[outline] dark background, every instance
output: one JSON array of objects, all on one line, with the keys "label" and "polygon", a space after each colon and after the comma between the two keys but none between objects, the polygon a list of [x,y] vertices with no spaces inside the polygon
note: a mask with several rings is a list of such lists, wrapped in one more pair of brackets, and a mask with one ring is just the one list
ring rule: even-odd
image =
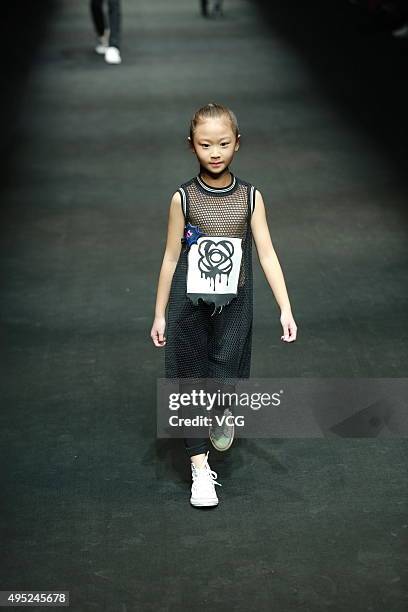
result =
[{"label": "dark background", "polygon": [[299,333],[296,343],[282,343],[278,309],[255,256],[255,307],[252,377],[405,377],[407,358],[407,88],[408,42],[390,34],[402,21],[401,10],[369,11],[364,3],[226,0],[224,20],[203,19],[191,0],[123,0],[122,66],[108,66],[93,52],[94,38],[87,3],[79,0],[16,2],[3,10],[1,68],[1,359],[1,589],[70,590],[72,611],[211,610],[347,611],[403,612],[407,605],[407,445],[405,439],[287,439],[236,440],[228,453],[210,453],[211,467],[218,471],[220,506],[204,513],[189,506],[190,471],[181,440],[155,440],[155,384],[163,374],[163,352],[149,340],[158,275],[164,248],[169,201],[176,187],[197,172],[196,161],[187,149],[188,121],[196,108],[213,100],[229,105],[238,116],[243,144],[231,167],[238,176],[255,184],[264,196],[273,243],[281,261]]}]

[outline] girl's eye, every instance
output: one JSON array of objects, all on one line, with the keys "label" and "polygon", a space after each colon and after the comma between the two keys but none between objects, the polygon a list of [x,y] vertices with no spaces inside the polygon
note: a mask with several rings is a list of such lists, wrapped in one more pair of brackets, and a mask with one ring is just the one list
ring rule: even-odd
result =
[{"label": "girl's eye", "polygon": [[[227,142],[223,142],[225,143],[221,143],[221,146],[227,146],[231,143]],[[210,146],[207,144],[202,144],[201,146],[204,148],[208,148]]]}]

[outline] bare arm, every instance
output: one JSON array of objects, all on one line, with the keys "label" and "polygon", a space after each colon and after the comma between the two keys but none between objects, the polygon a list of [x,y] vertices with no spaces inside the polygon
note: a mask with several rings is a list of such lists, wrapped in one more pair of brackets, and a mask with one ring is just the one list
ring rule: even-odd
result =
[{"label": "bare arm", "polygon": [[257,189],[255,199],[255,207],[251,221],[251,228],[256,246],[260,264],[277,302],[281,310],[281,320],[284,331],[284,335],[283,339],[288,339],[292,336],[292,340],[296,338],[296,332],[297,328],[293,319],[291,307],[281,266],[274,248],[269,231],[264,201],[261,193]]},{"label": "bare arm", "polygon": [[181,198],[178,191],[173,195],[170,206],[168,221],[167,241],[162,263],[159,277],[155,309],[155,318],[165,318],[165,313],[168,302],[172,280],[179,257],[181,249],[181,238],[183,238],[185,221],[181,206]]}]

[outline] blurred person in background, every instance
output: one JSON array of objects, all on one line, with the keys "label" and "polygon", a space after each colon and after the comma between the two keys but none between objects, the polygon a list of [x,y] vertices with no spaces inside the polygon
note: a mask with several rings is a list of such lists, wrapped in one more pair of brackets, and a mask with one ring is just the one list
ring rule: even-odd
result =
[{"label": "blurred person in background", "polygon": [[109,64],[121,64],[120,46],[121,30],[121,7],[120,0],[107,0],[108,8],[108,15],[106,15],[104,8],[104,0],[90,0],[90,10],[97,37],[97,44],[95,48],[97,54],[104,55],[105,61]]},{"label": "blurred person in background", "polygon": [[223,17],[223,0],[200,0],[201,12],[202,16],[207,17]]},{"label": "blurred person in background", "polygon": [[402,1],[400,0],[397,4],[402,23],[398,28],[394,29],[392,33],[394,37],[399,38],[408,39],[408,8],[407,4],[408,4],[406,0]]}]

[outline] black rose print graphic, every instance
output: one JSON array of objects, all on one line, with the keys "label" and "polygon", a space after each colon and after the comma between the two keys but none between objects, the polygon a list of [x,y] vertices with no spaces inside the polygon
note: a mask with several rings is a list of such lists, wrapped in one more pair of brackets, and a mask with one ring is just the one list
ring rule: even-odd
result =
[{"label": "black rose print graphic", "polygon": [[200,257],[198,262],[198,266],[201,272],[201,276],[203,276],[210,279],[210,286],[213,279],[214,285],[213,289],[215,290],[216,277],[219,275],[219,280],[221,283],[221,274],[227,274],[227,285],[228,281],[229,275],[233,267],[232,257],[234,253],[234,244],[228,240],[223,240],[216,242],[210,239],[201,240],[199,247],[199,253]]}]

